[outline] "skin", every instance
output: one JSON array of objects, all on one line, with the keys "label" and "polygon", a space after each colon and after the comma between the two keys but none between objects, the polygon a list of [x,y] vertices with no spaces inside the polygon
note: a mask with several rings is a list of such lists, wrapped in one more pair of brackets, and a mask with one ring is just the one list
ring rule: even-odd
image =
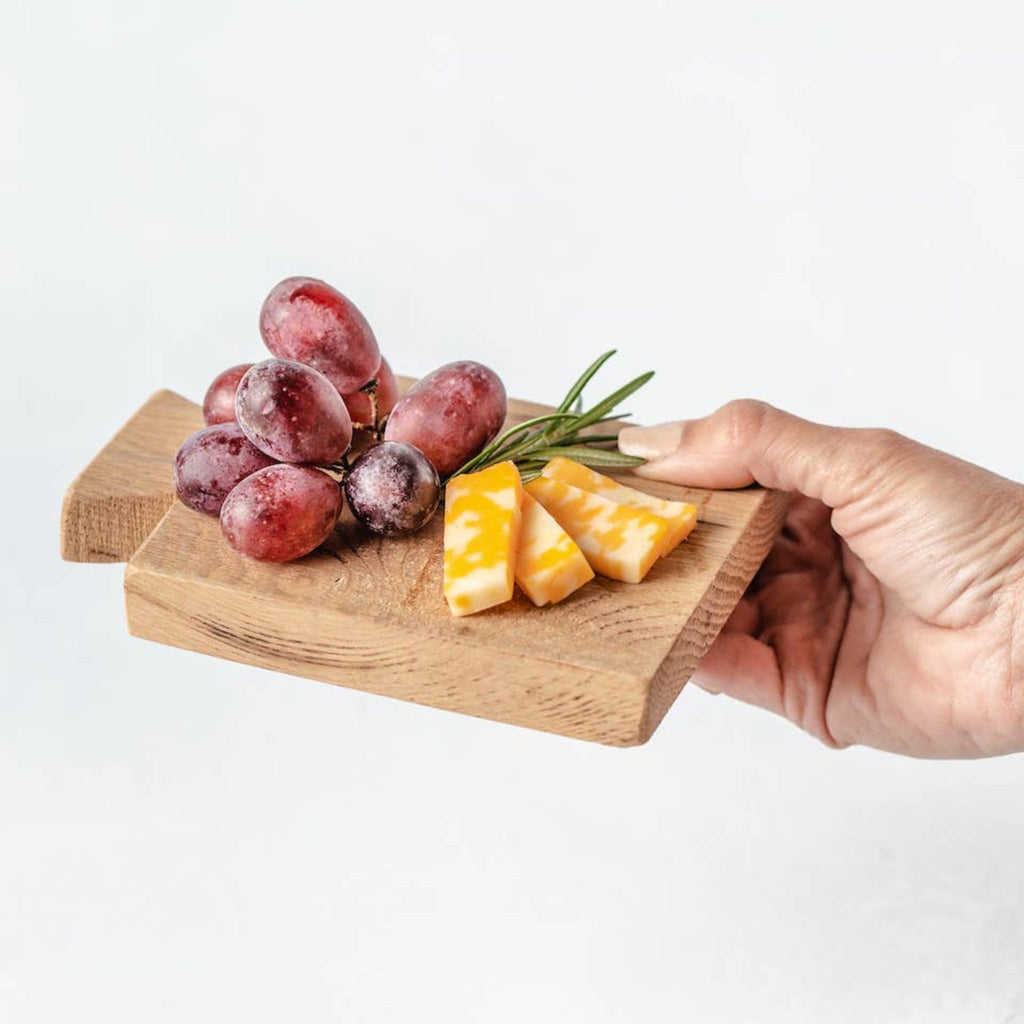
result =
[{"label": "skin", "polygon": [[696,487],[733,488],[757,483],[794,494],[785,525],[770,555],[694,677],[700,687],[779,713],[832,747],[862,744],[907,755],[934,758],[984,757],[1024,750],[1024,486],[889,431],[842,429],[811,423],[759,402],[738,400],[703,419],[621,431],[620,449],[653,460],[637,470],[643,476]]}]

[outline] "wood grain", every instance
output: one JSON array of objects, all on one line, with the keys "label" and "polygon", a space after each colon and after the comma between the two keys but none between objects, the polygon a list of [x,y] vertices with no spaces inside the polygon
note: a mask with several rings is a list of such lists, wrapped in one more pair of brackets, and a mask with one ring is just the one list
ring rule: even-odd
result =
[{"label": "wood grain", "polygon": [[[385,541],[368,534],[346,514],[324,548],[288,565],[265,565],[237,555],[223,541],[217,520],[194,513],[168,497],[170,456],[188,430],[184,400],[174,395],[175,415],[168,418],[166,443],[153,447],[153,465],[163,460],[164,472],[126,487],[122,449],[141,450],[169,393],[160,393],[147,405],[90,466],[92,481],[111,479],[102,464],[109,449],[121,460],[120,500],[104,506],[120,515],[130,489],[149,515],[163,501],[168,512],[131,558],[124,573],[128,625],[132,635],[249,664],[454,711],[614,745],[643,744],[653,733],[726,619],[767,552],[784,515],[786,496],[756,488],[734,491],[690,490],[619,475],[628,484],[698,505],[700,522],[694,534],[636,586],[599,578],[559,605],[538,610],[518,593],[512,602],[475,617],[452,619],[441,596],[442,553],[440,516],[414,537]],[[108,526],[102,536],[79,529],[83,550],[112,555],[130,545],[134,530]],[[509,420],[521,420],[548,407],[512,401]],[[131,424],[145,423],[147,434],[138,436]]]},{"label": "wood grain", "polygon": [[127,422],[66,490],[61,513],[61,555],[66,560],[84,562],[125,562],[145,540],[175,500],[170,467],[178,446],[187,436],[204,425],[200,407],[173,392],[163,389],[152,396]]}]

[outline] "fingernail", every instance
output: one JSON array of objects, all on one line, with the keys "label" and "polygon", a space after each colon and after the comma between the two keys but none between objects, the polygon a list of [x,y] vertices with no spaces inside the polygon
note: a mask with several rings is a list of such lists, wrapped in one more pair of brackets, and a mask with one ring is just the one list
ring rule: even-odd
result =
[{"label": "fingernail", "polygon": [[618,444],[620,451],[626,454],[652,460],[667,456],[678,448],[685,424],[682,420],[649,427],[632,426],[623,428],[619,433]]}]

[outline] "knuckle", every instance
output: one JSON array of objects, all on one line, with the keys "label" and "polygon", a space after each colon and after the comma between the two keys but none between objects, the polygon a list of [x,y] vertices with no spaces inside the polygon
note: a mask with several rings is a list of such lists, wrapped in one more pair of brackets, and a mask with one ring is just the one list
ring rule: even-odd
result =
[{"label": "knuckle", "polygon": [[864,431],[864,438],[880,451],[895,451],[902,450],[910,443],[906,437],[894,430],[887,428],[869,428]]},{"label": "knuckle", "polygon": [[918,449],[918,445],[905,436],[890,428],[869,428],[864,431],[862,436],[869,458],[878,466],[890,466],[894,463],[901,462]]},{"label": "knuckle", "polygon": [[919,465],[923,448],[915,442],[894,430],[886,428],[861,428],[848,433],[849,455],[845,461],[850,495],[860,497],[871,494],[876,502],[884,495],[893,495],[902,491]]},{"label": "knuckle", "polygon": [[773,411],[770,405],[762,401],[751,399],[740,399],[731,401],[722,407],[715,416],[721,420],[724,434],[731,448],[742,449],[747,447],[762,434],[766,421]]}]

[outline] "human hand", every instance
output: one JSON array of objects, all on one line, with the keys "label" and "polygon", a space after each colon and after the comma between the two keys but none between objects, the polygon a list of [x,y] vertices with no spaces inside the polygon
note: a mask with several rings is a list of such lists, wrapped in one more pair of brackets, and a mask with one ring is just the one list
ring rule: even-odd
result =
[{"label": "human hand", "polygon": [[737,401],[700,420],[621,431],[620,450],[652,460],[635,471],[643,476],[697,487],[736,488],[754,483],[795,493],[782,531],[771,553],[692,680],[712,693],[722,693],[781,714],[833,747],[858,743],[919,757],[977,757],[1024,750],[1024,486],[888,431],[832,428],[808,422],[759,402]]}]

